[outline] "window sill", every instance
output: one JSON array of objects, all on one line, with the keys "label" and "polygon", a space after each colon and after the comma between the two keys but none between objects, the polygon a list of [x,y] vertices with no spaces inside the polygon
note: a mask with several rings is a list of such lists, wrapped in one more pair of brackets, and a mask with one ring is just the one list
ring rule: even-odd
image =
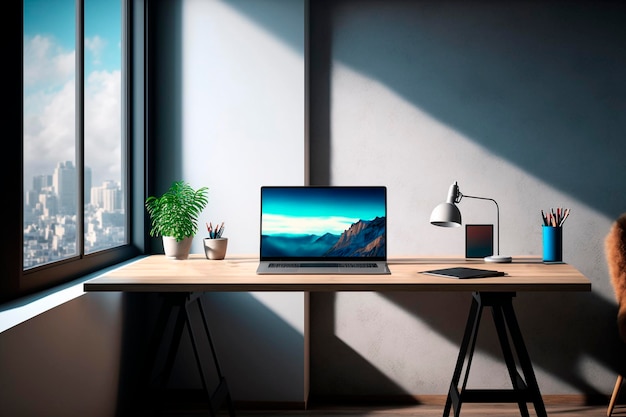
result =
[{"label": "window sill", "polygon": [[83,287],[84,282],[134,262],[142,257],[137,257],[121,263],[101,270],[95,273],[87,275],[64,285],[55,287],[47,291],[1,304],[0,305],[0,333],[10,329],[32,318],[85,294]]}]

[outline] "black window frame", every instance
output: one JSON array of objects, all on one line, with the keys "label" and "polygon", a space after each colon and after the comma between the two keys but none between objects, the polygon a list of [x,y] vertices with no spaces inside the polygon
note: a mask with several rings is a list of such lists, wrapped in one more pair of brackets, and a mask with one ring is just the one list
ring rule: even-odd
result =
[{"label": "black window frame", "polygon": [[[26,270],[23,269],[23,222],[24,218],[23,149],[23,1],[7,3],[3,8],[9,21],[18,22],[18,25],[4,25],[8,57],[6,68],[8,80],[16,80],[6,83],[5,110],[2,117],[5,130],[7,147],[15,148],[9,144],[18,143],[20,159],[7,156],[8,161],[0,166],[6,186],[4,193],[5,238],[0,253],[0,303],[35,294],[73,281],[85,276],[142,254],[148,242],[145,231],[146,218],[143,204],[145,193],[145,113],[144,109],[145,87],[145,12],[147,0],[125,0],[122,20],[124,49],[125,53],[122,59],[122,84],[124,88],[123,126],[127,140],[124,161],[126,173],[123,178],[126,195],[126,217],[127,243],[118,247],[86,254],[83,245],[79,245],[80,253],[74,257]],[[77,0],[77,23],[80,27],[76,57],[80,57],[81,65],[77,65],[76,83],[81,87],[77,95],[77,103],[81,103],[84,89],[82,73],[82,48],[83,0]],[[82,196],[82,158],[76,162],[80,173],[80,179],[77,184]],[[76,111],[78,128],[82,130],[83,120],[82,107]],[[82,147],[83,139],[82,132],[77,132],[77,146]],[[84,226],[81,220],[79,242],[83,242]],[[19,181],[12,181],[18,175]]]}]

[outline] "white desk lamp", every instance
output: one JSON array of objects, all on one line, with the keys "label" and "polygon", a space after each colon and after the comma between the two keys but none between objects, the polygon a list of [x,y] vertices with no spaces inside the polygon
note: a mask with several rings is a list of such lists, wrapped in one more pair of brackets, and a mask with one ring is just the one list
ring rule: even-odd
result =
[{"label": "white desk lamp", "polygon": [[501,256],[499,252],[500,247],[499,236],[500,227],[499,222],[499,207],[495,199],[465,195],[460,192],[457,182],[450,186],[446,202],[440,204],[432,211],[430,219],[431,224],[438,226],[449,227],[457,227],[462,224],[460,211],[456,205],[460,202],[463,197],[492,201],[496,205],[497,217],[497,255],[488,256],[483,259],[487,262],[506,263],[513,261],[510,256]]}]

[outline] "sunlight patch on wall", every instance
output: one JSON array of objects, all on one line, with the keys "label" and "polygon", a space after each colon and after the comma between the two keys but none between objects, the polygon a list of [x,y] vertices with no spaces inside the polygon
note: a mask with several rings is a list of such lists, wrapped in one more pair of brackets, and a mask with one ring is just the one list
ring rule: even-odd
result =
[{"label": "sunlight patch on wall", "polygon": [[301,297],[294,296],[294,293],[286,292],[253,292],[249,294],[282,319],[285,323],[289,325],[296,331],[304,336],[304,328],[305,324],[304,315],[305,311],[304,300],[304,295]]},{"label": "sunlight patch on wall", "polygon": [[[445,380],[451,378],[458,347],[444,339],[421,320],[394,304],[378,293],[337,293],[335,301],[335,335],[369,363],[408,392],[414,392],[417,387],[427,387],[433,385],[433,378],[441,378]],[[450,374],[443,372],[436,376],[424,371],[424,364],[449,363]],[[407,358],[412,358],[413,363],[407,363]],[[437,349],[431,348],[438,345]]]},{"label": "sunlight patch on wall", "polygon": [[[593,385],[593,381],[602,381],[603,383],[593,387],[600,392],[610,395],[616,381],[618,374],[616,370],[610,368],[608,364],[602,363],[596,358],[594,358],[588,355],[582,355],[579,360],[577,368],[577,372],[580,379]],[[607,345],[607,356],[610,348]]]},{"label": "sunlight patch on wall", "polygon": [[[254,253],[258,252],[259,226],[259,190],[262,185],[279,184],[300,185],[304,183],[305,125],[305,97],[304,58],[295,45],[304,45],[303,26],[292,25],[285,15],[302,25],[304,21],[302,3],[297,1],[237,1],[231,2],[196,0],[185,0],[182,12],[182,61],[180,71],[181,94],[180,135],[183,176],[193,183],[204,184],[210,188],[209,205],[200,223],[224,221],[229,242],[228,253]],[[193,242],[192,250],[202,253],[201,240]],[[277,154],[284,157],[276,164]]]}]

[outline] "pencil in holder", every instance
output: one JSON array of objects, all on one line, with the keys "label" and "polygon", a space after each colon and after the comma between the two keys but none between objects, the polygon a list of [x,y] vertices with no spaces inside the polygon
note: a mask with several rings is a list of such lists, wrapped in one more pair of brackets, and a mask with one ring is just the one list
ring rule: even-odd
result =
[{"label": "pencil in holder", "polygon": [[549,226],[543,225],[542,228],[543,256],[543,262],[562,262],[562,227]]}]

